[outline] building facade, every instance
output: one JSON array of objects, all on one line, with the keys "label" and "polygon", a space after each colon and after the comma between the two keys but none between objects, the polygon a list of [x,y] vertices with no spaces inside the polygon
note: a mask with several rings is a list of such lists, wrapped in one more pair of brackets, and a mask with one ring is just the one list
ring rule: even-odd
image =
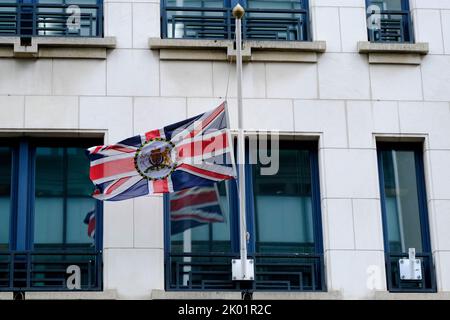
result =
[{"label": "building facade", "polygon": [[[93,190],[84,150],[92,146],[112,143],[195,116],[227,101],[233,133],[237,127],[237,113],[232,10],[236,0],[0,0],[0,271],[0,297],[10,299],[14,292],[25,292],[26,298],[240,298],[241,290],[252,290],[255,298],[378,299],[419,297],[439,299],[450,292],[450,105],[450,0],[241,0],[246,12],[243,22],[244,51],[243,84],[243,125],[248,137],[258,137],[258,149],[264,153],[269,147],[261,142],[266,131],[279,138],[279,170],[273,175],[261,175],[262,161],[247,166],[246,183],[249,253],[255,261],[255,281],[242,284],[231,279],[231,260],[239,255],[239,234],[236,184],[232,181],[218,183],[210,190],[221,208],[212,221],[174,218],[180,204],[179,195],[155,195],[120,201],[96,202],[90,195]],[[414,249],[421,271],[412,281],[402,269],[410,249]],[[181,208],[197,205],[194,195]]]}]

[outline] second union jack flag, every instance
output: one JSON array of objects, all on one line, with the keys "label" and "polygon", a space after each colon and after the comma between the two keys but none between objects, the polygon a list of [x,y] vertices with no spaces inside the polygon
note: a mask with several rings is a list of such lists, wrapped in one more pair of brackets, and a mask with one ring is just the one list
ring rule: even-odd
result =
[{"label": "second union jack flag", "polygon": [[90,178],[96,186],[93,196],[98,199],[116,201],[157,193],[165,193],[177,191],[196,186],[205,186],[210,185],[217,181],[231,179],[236,176],[231,142],[228,127],[228,120],[225,102],[213,110],[171,125],[123,140],[113,145],[106,145],[91,147],[87,151],[90,162]]}]

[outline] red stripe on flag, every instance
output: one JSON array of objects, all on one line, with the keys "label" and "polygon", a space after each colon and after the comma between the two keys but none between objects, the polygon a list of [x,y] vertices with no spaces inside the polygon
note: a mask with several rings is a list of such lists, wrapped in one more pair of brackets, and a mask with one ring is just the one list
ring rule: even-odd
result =
[{"label": "red stripe on flag", "polygon": [[176,211],[188,206],[199,205],[206,204],[204,203],[216,202],[218,201],[217,196],[215,190],[211,190],[213,191],[203,192],[198,194],[188,195],[185,196],[181,198],[175,199],[170,201],[170,207],[171,211]]},{"label": "red stripe on flag", "polygon": [[136,149],[130,148],[124,147],[126,146],[116,145],[111,145],[107,147],[103,150],[114,150],[119,151],[125,153],[129,153],[136,152]]},{"label": "red stripe on flag", "polygon": [[90,167],[90,179],[94,181],[95,180],[123,173],[128,172],[135,170],[134,158],[130,157],[131,158],[126,158],[107,162],[95,165]]},{"label": "red stripe on flag", "polygon": [[225,108],[225,103],[223,103],[213,111],[211,115],[209,115],[206,119],[199,121],[201,126],[197,127],[193,127],[195,128],[183,139],[190,138],[191,138],[195,136],[199,133],[203,131],[203,129],[211,123]]},{"label": "red stripe on flag", "polygon": [[178,168],[183,168],[190,171],[203,175],[222,180],[232,179],[234,177],[227,175],[225,175],[211,171],[202,169],[188,164],[183,163],[178,166]]},{"label": "red stripe on flag", "polygon": [[106,194],[110,194],[126,182],[130,179],[129,177],[125,177],[118,180],[108,187],[106,192],[104,193]]},{"label": "red stripe on flag", "polygon": [[153,192],[156,193],[164,193],[169,192],[169,190],[168,181],[166,177],[165,179],[157,180],[153,181]]},{"label": "red stripe on flag", "polygon": [[102,146],[97,146],[91,153],[91,154],[95,154],[99,152],[97,151],[99,151],[104,147]]},{"label": "red stripe on flag", "polygon": [[160,136],[160,131],[158,128],[157,130],[153,130],[145,133],[146,141],[147,141],[154,138],[159,138]]},{"label": "red stripe on flag", "polygon": [[177,158],[185,158],[190,157],[199,156],[206,153],[223,150],[229,146],[228,143],[227,133],[225,132],[220,135],[205,139],[184,144],[184,145],[177,146]]},{"label": "red stripe on flag", "polygon": [[96,224],[96,220],[95,216],[89,220],[88,227],[88,234],[90,237],[95,230]]}]

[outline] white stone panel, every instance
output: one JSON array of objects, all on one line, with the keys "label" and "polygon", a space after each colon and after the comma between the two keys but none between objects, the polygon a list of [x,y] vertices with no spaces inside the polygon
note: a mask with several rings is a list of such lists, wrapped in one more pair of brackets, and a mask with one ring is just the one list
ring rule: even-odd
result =
[{"label": "white stone panel", "polygon": [[379,133],[399,133],[400,129],[398,109],[398,103],[394,101],[372,101],[373,126],[374,132]]},{"label": "white stone panel", "polygon": [[103,225],[104,241],[104,248],[132,248],[134,245],[134,224],[133,199],[111,202],[105,201],[104,204]]},{"label": "white stone panel", "polygon": [[163,127],[186,119],[186,98],[171,98],[149,97],[138,97],[134,99],[134,134],[140,134],[151,130],[158,129]]},{"label": "white stone panel", "polygon": [[25,109],[24,105],[25,105],[23,96],[0,96],[0,128],[22,128],[24,125],[24,115]]},{"label": "white stone panel", "polygon": [[379,198],[378,179],[377,173],[376,150],[368,149],[323,149],[322,155],[323,157],[324,168],[320,169],[325,181],[325,190],[321,190],[324,198],[361,198],[374,199]]},{"label": "white stone panel", "polygon": [[325,242],[326,246],[324,250],[343,249],[351,250],[355,249],[355,236],[353,223],[352,200],[350,199],[323,199],[324,211],[323,213],[324,219],[323,223],[325,232],[324,232],[326,241]]},{"label": "white stone panel", "polygon": [[327,52],[339,52],[342,50],[340,29],[339,10],[338,8],[326,7],[316,7],[312,9],[312,21],[314,33],[314,40],[327,41]]},{"label": "white stone panel", "polygon": [[25,98],[25,128],[41,128],[45,129],[50,128],[78,128],[78,120],[79,114],[78,101],[78,97],[50,96],[29,96]]},{"label": "white stone panel", "polygon": [[[243,74],[242,93],[244,98],[262,98],[266,97],[266,72],[264,63],[243,63]],[[228,86],[228,97],[236,97],[237,84],[236,83],[236,67],[234,63],[232,64],[225,62],[213,62],[213,96],[218,97],[223,97],[227,96],[227,84]]]},{"label": "white stone panel", "polygon": [[52,78],[52,61],[48,59],[31,60],[27,59],[0,59],[0,94],[5,95],[46,95],[51,94]]},{"label": "white stone panel", "polygon": [[444,45],[444,50],[445,54],[450,54],[450,10],[442,10],[441,12],[442,26],[443,37]]},{"label": "white stone panel", "polygon": [[373,124],[372,107],[370,101],[347,101],[347,107],[346,105],[347,113],[348,139],[350,149],[351,148],[369,148],[373,147]]},{"label": "white stone panel", "polygon": [[401,65],[371,65],[370,68],[372,91],[372,98],[375,100],[423,100],[421,73],[420,66]]},{"label": "white stone panel", "polygon": [[212,62],[161,61],[160,65],[161,87],[161,96],[168,96],[209,97],[213,95],[213,87]]},{"label": "white stone panel", "polygon": [[314,99],[318,98],[317,68],[317,64],[301,63],[266,63],[267,91],[267,98],[295,98]]},{"label": "white stone panel", "polygon": [[433,227],[431,231],[434,242],[433,250],[443,250],[450,251],[450,239],[448,230],[448,226],[450,226],[450,200],[431,200],[428,207],[430,218],[432,222],[430,223]]},{"label": "white stone panel", "polygon": [[450,3],[446,0],[412,0],[410,6],[411,4],[411,9],[416,9],[414,8],[421,9],[450,9]]},{"label": "white stone panel", "polygon": [[107,95],[139,96],[159,96],[159,58],[158,53],[151,50],[139,50],[115,49],[109,53],[107,61]]},{"label": "white stone panel", "polygon": [[448,138],[450,135],[450,113],[449,104],[446,102],[399,102],[399,111],[401,130],[402,133],[407,133],[411,134],[418,133],[428,134],[429,136],[428,147],[434,149],[441,149],[443,148],[450,149],[450,142]]},{"label": "white stone panel", "polygon": [[275,100],[265,99],[246,99],[243,103],[243,124],[245,129],[277,130],[282,131],[293,131],[294,128],[292,100],[283,100],[279,99]]},{"label": "white stone panel", "polygon": [[337,7],[365,7],[365,5],[364,0],[338,0],[340,1],[332,0],[310,0],[310,5],[313,6]]},{"label": "white stone panel", "polygon": [[85,129],[107,129],[107,135],[104,143],[115,143],[131,136],[132,136],[132,98],[126,97],[80,97],[80,128]]},{"label": "white stone panel", "polygon": [[134,246],[137,248],[158,248],[163,249],[164,225],[163,196],[153,196],[139,197],[134,199]]},{"label": "white stone panel", "polygon": [[132,48],[132,34],[133,30],[132,19],[132,4],[123,2],[123,3],[105,3],[105,9],[108,15],[106,33],[107,36],[112,36],[116,37],[116,48]]},{"label": "white stone panel", "polygon": [[326,253],[327,258],[328,280],[328,290],[335,290],[340,291],[345,299],[369,299],[374,297],[375,291],[382,291],[386,290],[385,266],[384,261],[384,253],[381,251],[346,251],[334,250]]},{"label": "white stone panel", "polygon": [[133,47],[137,48],[148,49],[148,41],[150,37],[160,37],[160,5],[156,3],[132,3],[133,17]]},{"label": "white stone panel", "polygon": [[429,163],[431,167],[432,181],[432,199],[450,199],[450,151],[442,150],[432,150],[427,152],[429,157]]},{"label": "white stone panel", "polygon": [[318,63],[319,65],[319,88],[320,98],[325,99],[370,99],[369,65],[368,67],[367,57],[359,54],[350,54],[324,53]]},{"label": "white stone panel", "polygon": [[102,60],[70,59],[55,59],[53,62],[53,72],[52,93],[56,95],[104,95],[106,91],[106,79],[105,75],[106,67],[106,62]]},{"label": "white stone panel", "polygon": [[425,100],[438,101],[450,101],[450,56],[443,56],[429,55],[423,58],[422,66],[422,73],[424,92],[424,96]]},{"label": "white stone panel", "polygon": [[311,132],[315,133],[319,132],[323,132],[323,141],[322,146],[326,148],[341,147],[347,147],[347,134],[345,108],[344,102],[330,100],[326,101],[322,100],[296,100],[294,103],[294,112],[295,130],[302,132]]},{"label": "white stone panel", "polygon": [[448,271],[449,270],[450,262],[450,252],[446,251],[441,251],[434,254],[434,258],[436,262],[436,270],[437,276],[436,274],[438,289],[438,291],[443,292],[449,292],[450,290],[450,275]]},{"label": "white stone panel", "polygon": [[440,10],[418,9],[413,11],[415,34],[416,38],[416,42],[428,42],[429,44],[430,53],[435,54],[443,54],[443,42],[441,21]]},{"label": "white stone panel", "polygon": [[151,296],[151,290],[154,289],[164,290],[164,259],[163,250],[159,249],[109,249],[104,252],[105,261],[104,265],[105,273],[105,289],[116,290],[120,299],[149,299]]},{"label": "white stone panel", "polygon": [[358,8],[340,8],[339,12],[340,16],[341,35],[342,43],[342,50],[345,52],[357,52],[357,45],[358,41],[367,41],[366,11],[364,7]]},{"label": "white stone panel", "polygon": [[380,200],[376,199],[352,199],[355,239],[355,245],[357,250],[377,250],[382,251],[384,250],[383,239],[382,216],[381,211]]}]

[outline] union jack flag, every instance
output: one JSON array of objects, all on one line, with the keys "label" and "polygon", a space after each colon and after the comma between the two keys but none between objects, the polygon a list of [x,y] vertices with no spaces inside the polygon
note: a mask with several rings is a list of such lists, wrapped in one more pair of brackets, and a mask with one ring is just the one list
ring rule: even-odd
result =
[{"label": "union jack flag", "polygon": [[117,201],[150,194],[179,191],[190,187],[211,185],[215,182],[236,177],[231,141],[228,129],[228,120],[225,102],[213,110],[171,125],[123,140],[113,145],[106,145],[91,147],[87,151],[90,162],[90,178],[96,187],[93,197],[100,200],[106,200]]},{"label": "union jack flag", "polygon": [[83,219],[84,224],[86,224],[88,228],[87,231],[88,236],[93,239],[95,239],[95,235],[96,223],[95,209],[94,209],[90,211],[89,211],[86,216],[84,220]]},{"label": "union jack flag", "polygon": [[195,187],[170,194],[170,209],[171,231],[172,235],[178,234],[184,231],[204,224],[225,222],[225,218],[221,209],[218,192],[215,186],[211,186],[207,187]]}]

